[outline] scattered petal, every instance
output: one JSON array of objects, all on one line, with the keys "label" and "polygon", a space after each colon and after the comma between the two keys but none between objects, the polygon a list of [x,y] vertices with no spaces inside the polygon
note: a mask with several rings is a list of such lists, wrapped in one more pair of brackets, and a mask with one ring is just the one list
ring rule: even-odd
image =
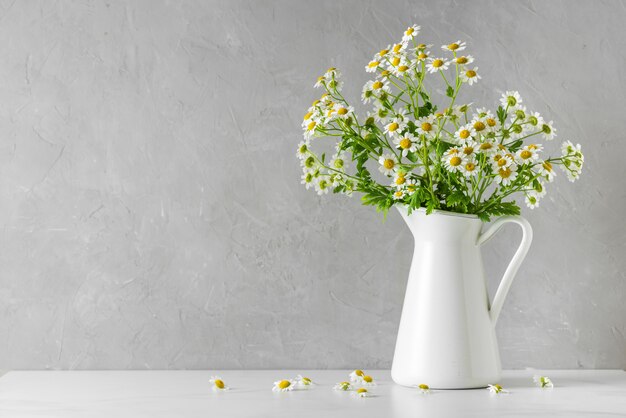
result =
[{"label": "scattered petal", "polygon": [[534,382],[541,388],[553,388],[553,383],[549,377],[545,376],[542,376],[536,375],[533,378]]}]

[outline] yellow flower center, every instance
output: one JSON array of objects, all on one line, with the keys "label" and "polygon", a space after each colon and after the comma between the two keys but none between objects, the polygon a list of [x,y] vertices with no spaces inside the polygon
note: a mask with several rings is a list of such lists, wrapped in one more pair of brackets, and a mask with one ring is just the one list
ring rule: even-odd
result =
[{"label": "yellow flower center", "polygon": [[[392,170],[395,165],[395,162],[391,159],[385,159],[383,163],[383,165],[386,169],[390,170],[391,168]],[[357,371],[357,375],[360,376],[364,375],[363,374],[362,370],[361,372],[360,370],[361,374],[358,374],[359,371]]]},{"label": "yellow flower center", "polygon": [[435,59],[432,63],[432,67],[437,68],[438,68],[442,67],[444,63],[443,60],[439,59]]},{"label": "yellow flower center", "polygon": [[405,65],[402,65],[398,67],[398,71],[402,72],[406,72],[409,68],[409,67]]},{"label": "yellow flower center", "polygon": [[454,167],[458,166],[461,164],[462,160],[460,157],[456,156],[455,156],[450,159],[450,165]]},{"label": "yellow flower center", "polygon": [[391,62],[392,65],[397,67],[400,62],[400,57],[394,57]]},{"label": "yellow flower center", "polygon": [[408,185],[407,188],[407,192],[408,190],[411,194],[412,193],[416,190],[416,186],[414,185]]},{"label": "yellow flower center", "polygon": [[[403,192],[399,190],[400,191],[397,191],[393,194],[397,197],[401,197],[403,196]],[[366,381],[365,379],[369,377],[370,376],[364,376],[363,379]],[[371,380],[371,377],[370,378]]]},{"label": "yellow flower center", "polygon": [[456,63],[459,64],[466,64],[468,62],[468,58],[464,56],[463,56],[456,58]]},{"label": "yellow flower center", "polygon": [[363,388],[358,388],[356,392],[360,394],[361,393],[367,393],[367,389]]},{"label": "yellow flower center", "polygon": [[325,80],[325,77],[323,76],[321,76],[317,78],[317,81],[320,82]]},{"label": "yellow flower center", "polygon": [[450,155],[454,154],[458,154],[459,151],[458,148],[450,148],[452,149],[448,149],[450,150],[448,151]]},{"label": "yellow flower center", "polygon": [[552,164],[550,162],[546,161],[542,164],[542,165],[544,169],[550,172],[552,171]]},{"label": "yellow flower center", "polygon": [[426,132],[430,132],[432,130],[432,126],[429,122],[425,122],[421,124],[421,129]]},{"label": "yellow flower center", "polygon": [[536,150],[538,148],[536,144],[531,144],[527,146],[529,147],[527,148],[534,150]]},{"label": "yellow flower center", "polygon": [[481,143],[480,148],[482,150],[488,150],[492,148],[494,146],[490,143],[487,142],[482,144]]},{"label": "yellow flower center", "polygon": [[400,52],[402,48],[402,44],[395,44],[392,49],[394,53],[396,53]]},{"label": "yellow flower center", "polygon": [[411,148],[412,144],[412,142],[411,140],[407,138],[404,138],[400,140],[399,144],[402,149],[407,149]]},{"label": "yellow flower center", "polygon": [[225,385],[223,381],[219,379],[216,379],[214,382],[215,386],[220,389],[224,389],[225,387]]},{"label": "yellow flower center", "polygon": [[378,61],[371,61],[368,65],[369,68],[374,68],[379,66],[380,62]]},{"label": "yellow flower center", "polygon": [[429,56],[426,53],[422,52],[419,54],[418,54],[417,58],[420,60],[424,60]]},{"label": "yellow flower center", "polygon": [[376,90],[381,89],[383,87],[383,83],[381,81],[377,81],[373,83],[372,88]]},{"label": "yellow flower center", "polygon": [[[362,370],[358,369],[354,371],[355,375],[360,376],[364,376],[364,372]],[[392,163],[394,162],[392,161],[391,161]],[[392,166],[393,168],[393,165]]]},{"label": "yellow flower center", "polygon": [[427,46],[428,45],[422,43],[418,45],[417,48],[418,50],[422,50],[426,48]]},{"label": "yellow flower center", "polygon": [[448,49],[453,51],[458,49],[460,47],[459,44],[455,43],[452,43],[448,45]]},{"label": "yellow flower center", "polygon": [[390,71],[386,70],[383,71],[379,74],[383,77],[389,76],[391,73]]},{"label": "yellow flower center", "polygon": [[306,120],[310,119],[313,114],[312,112],[309,112],[304,115],[304,120]]},{"label": "yellow flower center", "polygon": [[[371,376],[367,375],[366,374],[363,378],[364,382],[369,383],[373,382],[373,378]],[[397,194],[395,195],[400,195],[403,193],[400,191],[395,193]]]},{"label": "yellow flower center", "polygon": [[468,147],[465,147],[463,151],[465,153],[463,154],[469,155],[473,153],[474,152],[474,148],[470,146],[466,146]]},{"label": "yellow flower center", "polygon": [[390,51],[386,49],[382,49],[379,53],[379,54],[381,57],[386,55],[386,54]]},{"label": "yellow flower center", "polygon": [[395,122],[392,122],[388,127],[389,132],[394,132],[399,128],[399,124]]},{"label": "yellow flower center", "polygon": [[331,67],[329,68],[328,68],[327,72],[332,72],[336,71],[336,68],[335,67]]},{"label": "yellow flower center", "polygon": [[307,377],[302,377],[302,382],[306,385],[310,385],[311,383],[311,379]]},{"label": "yellow flower center", "polygon": [[486,119],[487,125],[489,125],[491,127],[495,126],[497,122],[496,121],[496,120],[492,118],[488,118]]},{"label": "yellow flower center", "polygon": [[287,388],[292,384],[287,380],[283,380],[278,383],[278,387],[281,389],[285,389]]},{"label": "yellow flower center", "polygon": [[459,137],[462,139],[467,139],[470,135],[470,131],[466,129],[464,129],[459,132]]},{"label": "yellow flower center", "polygon": [[465,165],[465,169],[470,172],[475,170],[476,166],[474,163],[473,163],[470,162]]},{"label": "yellow flower center", "polygon": [[480,131],[484,130],[486,126],[485,125],[482,121],[476,121],[473,125],[473,126],[476,131]]},{"label": "yellow flower center", "polygon": [[509,178],[512,172],[509,168],[503,168],[505,169],[500,169],[499,172],[500,177],[501,177],[504,179]]},{"label": "yellow flower center", "polygon": [[413,31],[415,31],[413,27],[409,27],[405,32],[405,35],[410,36],[415,32]]},{"label": "yellow flower center", "polygon": [[307,126],[307,131],[311,131],[311,130],[315,129],[316,123],[317,122],[314,121],[310,122]]},{"label": "yellow flower center", "polygon": [[348,109],[344,107],[342,107],[337,110],[338,115],[346,115],[348,113]]},{"label": "yellow flower center", "polygon": [[406,181],[405,177],[403,176],[398,176],[395,181],[396,186],[397,185],[401,185],[405,183]]},{"label": "yellow flower center", "polygon": [[425,384],[420,384],[419,387],[420,389],[425,390],[429,390],[429,386]]},{"label": "yellow flower center", "polygon": [[474,70],[469,70],[466,72],[466,76],[469,78],[473,78],[476,77],[477,74],[476,73]]},{"label": "yellow flower center", "polygon": [[504,158],[499,158],[498,160],[497,158],[497,163],[498,167],[502,167],[506,165],[507,164],[507,160]]},{"label": "yellow flower center", "polygon": [[528,159],[532,157],[532,153],[531,152],[527,150],[522,150],[520,154],[520,157],[525,160]]}]

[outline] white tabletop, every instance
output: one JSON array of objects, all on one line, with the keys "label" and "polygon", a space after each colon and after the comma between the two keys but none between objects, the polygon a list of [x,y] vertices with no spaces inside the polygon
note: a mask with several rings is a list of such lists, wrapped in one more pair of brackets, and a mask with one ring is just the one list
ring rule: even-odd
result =
[{"label": "white tabletop", "polygon": [[[10,372],[0,378],[0,417],[79,417],[83,418],[162,417],[287,417],[294,418],[319,417],[377,417],[519,417],[576,416],[581,417],[626,416],[626,373],[622,371],[541,371],[505,371],[501,384],[510,393],[491,395],[486,389],[437,391],[424,395],[417,390],[392,384],[388,371],[367,371],[379,381],[371,391],[376,396],[362,399],[331,389],[334,384],[347,379],[348,371],[72,371],[28,371]],[[319,383],[311,389],[282,393],[271,392],[273,381],[295,377],[299,372]],[[209,389],[209,376],[217,373],[233,389],[217,394]],[[541,389],[533,385],[532,376],[537,373],[549,376],[555,384],[554,389]]]}]

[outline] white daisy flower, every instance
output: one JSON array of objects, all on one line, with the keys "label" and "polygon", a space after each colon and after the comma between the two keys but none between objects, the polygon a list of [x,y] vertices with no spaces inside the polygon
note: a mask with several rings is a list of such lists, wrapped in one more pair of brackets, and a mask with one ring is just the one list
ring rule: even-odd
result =
[{"label": "white daisy flower", "polygon": [[477,142],[471,139],[469,139],[464,141],[460,148],[465,156],[469,157],[474,155],[478,150],[479,146]]},{"label": "white daisy flower", "polygon": [[451,43],[447,45],[443,45],[441,48],[445,50],[452,51],[452,52],[461,51],[465,49],[466,47],[466,43],[459,40],[458,41]]},{"label": "white daisy flower", "polygon": [[527,118],[526,120],[527,124],[531,126],[536,129],[541,129],[542,125],[544,124],[544,120],[542,116],[537,112],[532,112],[527,114]]},{"label": "white daisy flower", "polygon": [[405,43],[410,41],[416,37],[419,34],[420,28],[421,30],[420,26],[415,25],[411,25],[413,26],[408,27],[405,31],[402,39]]},{"label": "white daisy flower", "polygon": [[308,156],[310,144],[308,140],[304,140],[306,141],[301,141],[298,145],[297,154],[296,152],[297,157],[301,160],[307,157]]},{"label": "white daisy flower", "polygon": [[478,69],[478,67],[474,67],[473,69],[466,69],[461,73],[460,77],[462,81],[467,83],[471,85],[481,79],[481,76],[477,73]]},{"label": "white daisy flower", "polygon": [[305,139],[309,139],[314,135],[318,124],[317,122],[313,120],[306,124],[304,128],[304,135]]},{"label": "white daisy flower", "polygon": [[358,369],[355,370],[349,374],[350,380],[352,382],[360,382],[365,374],[362,370]]},{"label": "white daisy flower", "polygon": [[282,392],[291,391],[293,390],[295,386],[295,382],[292,380],[282,380],[274,382],[274,387],[273,385],[272,391],[277,392]]},{"label": "white daisy flower", "polygon": [[391,154],[384,154],[379,157],[379,171],[387,176],[391,176],[395,172],[395,168],[398,162],[395,156]]},{"label": "white daisy flower", "polygon": [[451,153],[449,149],[443,156],[444,161],[444,165],[447,170],[451,172],[456,172],[460,171],[464,163],[463,153]]},{"label": "white daisy flower", "polygon": [[416,122],[417,130],[418,135],[423,135],[427,138],[433,138],[437,133],[436,117],[433,115],[423,117],[419,118]]},{"label": "white daisy flower", "polygon": [[495,179],[497,183],[503,186],[507,186],[511,184],[515,180],[517,176],[517,168],[515,164],[512,164],[507,167],[498,168]]},{"label": "white daisy flower", "polygon": [[468,123],[459,127],[459,129],[455,132],[454,136],[458,142],[458,143],[462,143],[466,141],[476,135],[476,132],[472,124]]},{"label": "white daisy flower", "polygon": [[553,384],[550,378],[546,376],[541,376],[535,375],[533,378],[534,382],[541,388],[553,388]]},{"label": "white daisy flower", "polygon": [[346,119],[352,116],[354,112],[354,108],[352,106],[348,106],[341,104],[336,104],[334,105],[333,110],[337,117],[341,118],[342,119]]},{"label": "white daisy flower", "polygon": [[416,152],[417,148],[418,140],[415,136],[408,132],[404,133],[406,134],[396,136],[394,140],[394,145],[401,150],[403,158],[407,156],[409,152]]},{"label": "white daisy flower", "polygon": [[297,387],[304,388],[308,388],[315,384],[310,378],[302,376],[303,375],[297,375],[295,379],[295,384]]},{"label": "white daisy flower", "polygon": [[405,189],[408,195],[410,196],[414,194],[417,189],[416,182],[416,180],[412,179],[407,179],[405,183]]},{"label": "white daisy flower", "polygon": [[319,76],[317,79],[315,85],[314,83],[314,88],[319,88],[325,85],[326,83],[326,78],[323,76]]},{"label": "white daisy flower", "polygon": [[341,383],[337,383],[333,388],[335,390],[348,391],[352,389],[352,384],[351,386],[350,382],[339,382]]},{"label": "white daisy flower", "polygon": [[518,91],[507,91],[501,96],[500,102],[503,108],[507,109],[515,109],[522,104],[522,100],[520,96]]},{"label": "white daisy flower", "polygon": [[515,155],[517,163],[520,164],[533,163],[537,161],[539,157],[538,153],[544,148],[539,144],[530,144],[519,150]]},{"label": "white daisy flower", "polygon": [[401,131],[405,129],[407,125],[405,121],[401,118],[395,117],[385,126],[384,131],[385,134],[394,135],[398,135]]},{"label": "white daisy flower", "polygon": [[543,137],[547,140],[551,140],[555,138],[556,136],[556,130],[553,126],[553,122],[551,121],[549,122],[545,122],[541,125],[541,129]]},{"label": "white daisy flower", "polygon": [[376,72],[381,66],[381,62],[376,60],[373,60],[369,62],[365,67],[366,72],[371,73]]},{"label": "white daisy flower", "polygon": [[[425,49],[428,48],[432,46],[432,45],[419,44],[417,48],[415,48],[415,59],[416,63],[419,63],[424,61],[428,59],[430,55],[429,51]],[[420,47],[423,46],[423,48]]]},{"label": "white daisy flower", "polygon": [[470,55],[466,55],[468,56],[458,56],[452,60],[455,64],[460,65],[467,65],[471,64],[474,60],[474,58]]},{"label": "white daisy flower", "polygon": [[428,58],[428,62],[426,65],[426,67],[429,73],[435,73],[439,71],[443,71],[448,69],[450,62],[442,58]]},{"label": "white daisy flower", "polygon": [[533,166],[533,171],[542,176],[549,182],[553,181],[556,175],[552,165],[549,161],[539,161],[539,163]]},{"label": "white daisy flower", "polygon": [[301,178],[301,184],[304,184],[307,190],[311,187],[314,187],[315,183],[315,178],[312,172],[304,172]]},{"label": "white daisy flower", "polygon": [[332,186],[331,182],[327,179],[323,177],[319,177],[315,183],[314,182],[315,189],[319,195],[327,194]]},{"label": "white daisy flower", "polygon": [[537,196],[530,194],[525,194],[525,202],[528,208],[533,209],[537,208],[539,205],[539,200]]},{"label": "white daisy flower", "polygon": [[403,59],[398,65],[393,67],[394,68],[390,70],[396,77],[401,78],[406,74],[407,74],[414,68],[414,64],[409,61],[405,59]]},{"label": "white daisy flower", "polygon": [[469,178],[474,177],[478,174],[479,170],[476,159],[472,157],[470,158],[466,158],[462,165],[461,166],[460,171],[465,177]]},{"label": "white daisy flower", "polygon": [[330,167],[336,170],[341,171],[345,171],[345,170],[348,166],[345,156],[345,152],[343,151],[334,156],[330,163]]},{"label": "white daisy flower", "polygon": [[391,51],[392,53],[397,55],[402,54],[405,50],[408,44],[409,43],[402,41],[404,42],[402,42],[395,44],[391,47]]},{"label": "white daisy flower", "polygon": [[[405,193],[404,190],[400,189],[397,189],[393,194],[393,199],[396,200],[401,200],[405,197]],[[364,382],[365,380],[363,379],[367,378],[372,379],[371,376],[363,376],[361,384],[365,384]]]},{"label": "white daisy flower", "polygon": [[430,393],[430,389],[428,385],[426,384],[420,384],[418,387],[418,388],[422,394],[426,394]]},{"label": "white daisy flower", "polygon": [[493,385],[489,384],[488,387],[489,392],[494,394],[507,393],[507,391],[503,389],[503,387],[502,386],[498,384]]},{"label": "white daisy flower", "polygon": [[370,397],[371,395],[366,388],[360,388],[353,392],[352,391],[352,396],[359,398],[363,398]]},{"label": "white daisy flower", "polygon": [[391,111],[385,107],[383,106],[381,102],[378,101],[374,103],[375,112],[373,115],[374,119],[378,122],[382,124],[386,124],[392,115]]},{"label": "white daisy flower", "polygon": [[481,142],[478,146],[478,150],[477,152],[483,153],[487,155],[492,155],[497,152],[497,148],[494,140],[489,138],[484,138],[482,144]]},{"label": "white daisy flower", "polygon": [[403,171],[399,171],[395,173],[393,181],[390,185],[391,187],[402,188],[405,184],[407,181],[406,177],[406,173],[402,172]]},{"label": "white daisy flower", "polygon": [[492,165],[495,171],[502,168],[506,168],[513,165],[514,161],[513,157],[509,154],[505,154],[501,152],[492,155]]},{"label": "white daisy flower", "polygon": [[212,386],[213,391],[221,391],[228,390],[230,389],[219,376],[211,376],[210,380],[209,381]]}]

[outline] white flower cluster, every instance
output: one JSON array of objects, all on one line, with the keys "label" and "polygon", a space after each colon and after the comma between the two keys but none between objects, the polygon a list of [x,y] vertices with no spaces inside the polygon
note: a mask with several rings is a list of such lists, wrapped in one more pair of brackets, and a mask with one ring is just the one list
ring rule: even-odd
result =
[{"label": "white flower cluster", "polygon": [[[389,45],[375,54],[365,68],[368,73],[374,73],[375,77],[363,86],[361,97],[364,104],[371,104],[373,108],[362,121],[341,94],[340,72],[332,67],[314,83],[316,87],[324,88],[325,93],[308,108],[302,123],[305,140],[299,143],[297,153],[303,169],[302,182],[307,189],[314,188],[320,196],[331,190],[349,195],[358,190],[366,194],[363,202],[376,205],[384,210],[395,203],[407,204],[412,208],[423,206],[467,213],[476,213],[487,219],[490,214],[514,213],[514,207],[504,205],[501,200],[516,192],[524,193],[529,208],[536,208],[545,193],[545,184],[555,179],[554,165],[560,165],[572,182],[580,176],[584,160],[579,146],[568,141],[563,143],[561,156],[557,158],[542,157],[543,145],[534,141],[540,138],[548,142],[556,137],[556,129],[538,113],[527,110],[518,91],[508,91],[503,94],[496,112],[481,107],[472,112],[470,104],[457,104],[458,93],[463,85],[472,85],[481,79],[472,56],[464,53],[467,47],[466,42],[459,40],[442,46],[442,54],[433,54],[431,45],[417,42],[420,26],[413,25],[407,29],[399,43]],[[446,95],[450,100],[449,107],[439,112],[424,83],[427,74],[438,78],[446,86]],[[312,137],[338,137],[334,154],[327,162],[325,154],[319,156],[311,150]],[[389,178],[386,183],[376,182],[365,165],[366,160],[377,161],[379,173]],[[347,173],[348,161],[356,162],[355,173]]]}]

